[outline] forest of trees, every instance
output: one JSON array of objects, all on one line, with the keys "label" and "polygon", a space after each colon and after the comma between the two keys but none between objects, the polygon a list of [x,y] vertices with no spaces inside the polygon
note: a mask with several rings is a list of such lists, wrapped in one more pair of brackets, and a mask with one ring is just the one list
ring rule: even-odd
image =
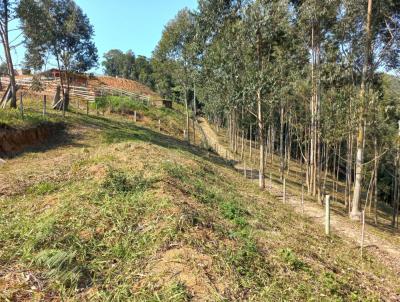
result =
[{"label": "forest of trees", "polygon": [[181,92],[177,84],[177,78],[172,76],[173,70],[165,70],[169,66],[164,66],[160,60],[157,60],[157,55],[155,55],[151,58],[141,55],[137,55],[131,50],[124,52],[118,49],[112,49],[104,54],[102,64],[104,74],[108,76],[128,79],[137,81],[159,92],[163,97],[174,100],[179,100]]},{"label": "forest of trees", "polygon": [[155,83],[153,71],[153,67],[150,60],[146,57],[141,55],[137,56],[130,50],[125,53],[122,51],[117,49],[113,49],[104,54],[104,61],[101,63],[104,69],[104,73],[109,76],[115,77],[119,77],[133,80],[138,81],[148,86],[153,89],[155,89]]},{"label": "forest of trees", "polygon": [[193,90],[204,105],[203,113],[216,124],[227,127],[232,149],[237,150],[243,137],[258,141],[259,150],[260,188],[265,188],[264,175],[273,153],[279,154],[282,180],[285,176],[289,160],[294,159],[300,162],[304,168],[308,193],[321,201],[322,196],[329,193],[326,184],[327,172],[346,183],[345,202],[351,219],[359,219],[361,210],[367,202],[375,208],[384,203],[393,208],[392,225],[396,225],[399,205],[400,125],[400,81],[395,75],[400,64],[400,3],[395,0],[333,0],[329,1],[309,0],[234,0],[226,1],[200,0],[197,11],[182,10],[167,25],[150,61],[155,76],[155,86],[165,97],[179,91],[180,98],[190,105]]}]

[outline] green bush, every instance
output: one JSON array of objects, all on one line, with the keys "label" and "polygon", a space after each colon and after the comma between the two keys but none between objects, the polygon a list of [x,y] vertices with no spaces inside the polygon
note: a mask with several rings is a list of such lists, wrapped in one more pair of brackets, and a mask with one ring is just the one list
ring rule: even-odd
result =
[{"label": "green bush", "polygon": [[99,97],[95,99],[95,104],[99,110],[109,110],[113,112],[124,114],[133,114],[135,111],[140,112],[144,112],[148,110],[148,107],[142,102],[138,100],[134,100],[128,97],[114,96],[106,96],[104,97]]}]

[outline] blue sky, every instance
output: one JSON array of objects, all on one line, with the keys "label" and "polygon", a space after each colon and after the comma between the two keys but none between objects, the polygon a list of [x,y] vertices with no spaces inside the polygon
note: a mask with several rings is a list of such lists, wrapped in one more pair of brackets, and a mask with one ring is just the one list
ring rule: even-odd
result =
[{"label": "blue sky", "polygon": [[76,2],[88,16],[94,26],[96,34],[95,41],[101,55],[106,51],[112,48],[118,48],[125,51],[131,49],[137,54],[149,56],[159,40],[165,24],[176,15],[179,10],[185,7],[191,8],[197,8],[197,0],[116,0],[112,1],[104,0],[76,0]]},{"label": "blue sky", "polygon": [[[176,15],[179,10],[185,7],[192,9],[197,8],[197,0],[116,0],[112,1],[106,0],[76,0],[76,2],[88,16],[95,30],[95,42],[99,52],[100,62],[104,53],[110,49],[116,48],[125,51],[132,49],[136,55],[140,55],[151,56],[152,51],[161,37],[162,32],[166,23]],[[24,49],[20,48],[14,54],[15,61],[18,65],[23,58]],[[95,72],[102,72],[100,68]]]}]

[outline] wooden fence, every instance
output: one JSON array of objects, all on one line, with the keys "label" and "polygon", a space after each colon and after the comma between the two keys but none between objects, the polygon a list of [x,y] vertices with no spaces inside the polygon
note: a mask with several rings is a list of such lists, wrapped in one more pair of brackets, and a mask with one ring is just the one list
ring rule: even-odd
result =
[{"label": "wooden fence", "polygon": [[[151,106],[151,101],[150,96],[146,95],[139,94],[134,92],[122,89],[112,87],[103,85],[105,86],[70,86],[69,94],[71,98],[75,98],[90,101],[92,102],[95,101],[96,97],[105,96],[124,96],[130,98],[134,100],[141,101]],[[26,91],[34,94],[49,95],[55,95],[57,87],[61,83],[59,83],[58,79],[50,78],[44,78],[40,79],[37,83],[41,89],[38,91],[34,90],[35,82],[32,78],[24,78],[22,79],[16,79],[16,84],[21,88]],[[1,77],[0,81],[3,91],[10,83],[9,77]]]},{"label": "wooden fence", "polygon": [[[59,86],[59,81],[57,80],[46,78],[41,80],[37,83],[41,90],[34,90],[35,83],[32,78],[25,78],[23,79],[16,79],[16,84],[21,88],[27,93],[53,96],[56,94],[57,86]],[[70,86],[69,94],[72,99],[79,99],[94,102],[96,97],[96,92],[92,89],[88,87],[80,86]],[[10,83],[9,77],[2,77],[0,80],[2,90],[6,89]]]}]

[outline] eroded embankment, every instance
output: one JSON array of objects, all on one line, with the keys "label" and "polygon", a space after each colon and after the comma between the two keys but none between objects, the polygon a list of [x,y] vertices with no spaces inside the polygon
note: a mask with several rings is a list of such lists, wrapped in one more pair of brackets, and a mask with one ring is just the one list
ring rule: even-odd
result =
[{"label": "eroded embankment", "polygon": [[5,157],[12,156],[21,152],[25,150],[30,147],[37,147],[46,142],[64,128],[64,125],[61,123],[50,123],[46,122],[33,127],[25,128],[15,128],[5,125],[0,125],[0,156]]}]

